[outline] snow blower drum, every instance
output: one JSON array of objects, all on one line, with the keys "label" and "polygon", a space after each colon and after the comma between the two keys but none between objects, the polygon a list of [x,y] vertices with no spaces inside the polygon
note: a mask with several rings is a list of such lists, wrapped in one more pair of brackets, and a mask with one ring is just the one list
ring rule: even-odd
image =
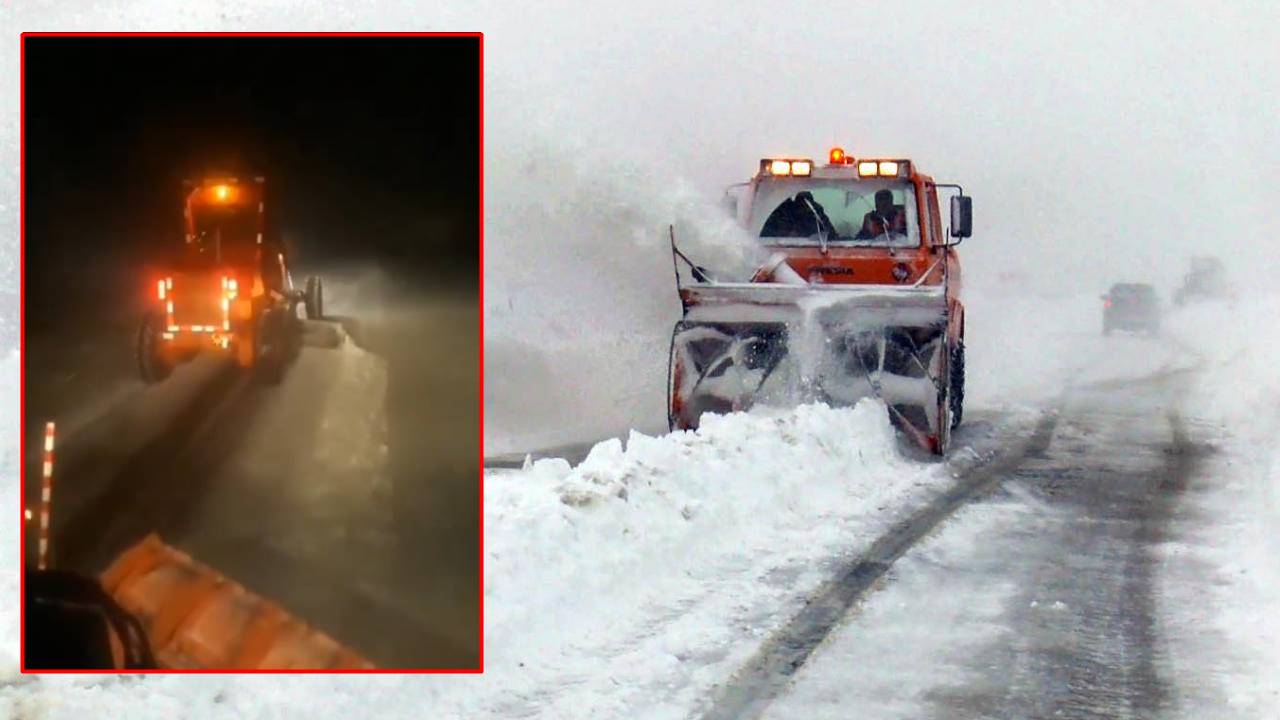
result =
[{"label": "snow blower drum", "polygon": [[807,310],[790,302],[783,287],[739,284],[736,288],[723,286],[697,288],[685,318],[674,327],[669,368],[669,422],[672,429],[695,429],[703,412],[724,413],[765,405],[788,407],[820,401],[833,406],[852,406],[865,397],[881,398],[898,428],[926,447],[945,442],[950,423],[947,401],[948,350],[944,299],[941,293],[922,288],[867,291],[861,289],[823,288],[820,308]]}]

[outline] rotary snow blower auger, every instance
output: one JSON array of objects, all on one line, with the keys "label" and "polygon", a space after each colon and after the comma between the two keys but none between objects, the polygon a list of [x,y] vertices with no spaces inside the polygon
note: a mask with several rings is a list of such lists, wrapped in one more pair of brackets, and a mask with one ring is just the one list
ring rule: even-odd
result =
[{"label": "rotary snow blower auger", "polygon": [[[762,159],[758,173],[729,199],[739,222],[773,254],[748,282],[721,282],[684,255],[671,240],[683,317],[674,327],[669,362],[669,423],[672,429],[696,428],[702,413],[744,410],[758,404],[789,406],[813,401],[846,407],[867,396],[883,400],[895,425],[923,448],[942,454],[962,414],[964,367],[964,308],[960,301],[960,266],[954,246],[971,234],[971,200],[958,185],[936,183],[904,159],[853,159],[836,147],[824,167],[805,159]],[[938,188],[952,189],[950,231],[944,235],[938,202]]]}]

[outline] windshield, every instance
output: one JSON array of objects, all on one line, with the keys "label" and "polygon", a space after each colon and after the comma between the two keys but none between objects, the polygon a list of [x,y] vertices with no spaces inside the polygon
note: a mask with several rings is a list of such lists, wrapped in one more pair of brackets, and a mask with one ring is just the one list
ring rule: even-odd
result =
[{"label": "windshield", "polygon": [[252,245],[256,243],[258,230],[257,213],[248,208],[235,207],[198,208],[194,213],[195,242],[208,246],[218,239],[223,247],[230,245]]},{"label": "windshield", "polygon": [[824,233],[829,244],[865,247],[914,247],[920,244],[913,186],[900,180],[789,179],[762,182],[757,190],[750,227],[756,235],[770,244],[793,245],[819,244]]}]

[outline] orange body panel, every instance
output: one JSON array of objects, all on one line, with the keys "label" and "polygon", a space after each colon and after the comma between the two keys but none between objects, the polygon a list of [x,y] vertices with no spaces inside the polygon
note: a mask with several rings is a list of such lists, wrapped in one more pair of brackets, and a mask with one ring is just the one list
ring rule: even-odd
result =
[{"label": "orange body panel", "polygon": [[278,607],[150,535],[120,556],[101,578],[105,590],[126,610],[138,618],[147,633],[156,659],[163,667],[197,669],[281,669],[312,670],[373,668],[370,662],[323,633],[294,618]]}]

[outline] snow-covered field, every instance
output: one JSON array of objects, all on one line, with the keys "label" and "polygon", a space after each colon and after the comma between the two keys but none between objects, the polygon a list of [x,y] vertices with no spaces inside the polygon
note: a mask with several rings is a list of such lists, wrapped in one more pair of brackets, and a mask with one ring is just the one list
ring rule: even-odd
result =
[{"label": "snow-covered field", "polygon": [[[11,439],[4,446],[0,474],[0,507],[8,508],[12,511],[4,514],[4,520],[0,520],[0,555],[12,561],[15,569],[19,566],[20,555],[19,536],[16,520],[20,494],[17,474],[20,460],[20,449],[17,441],[19,424],[20,363],[17,349],[6,349],[0,363],[0,437]],[[16,640],[19,634],[19,609],[16,602],[0,602],[0,637]],[[0,667],[10,674],[18,665],[18,648],[16,642],[2,642],[0,646]],[[19,598],[18,575],[16,571],[11,573],[0,573],[0,594],[7,598]]]},{"label": "snow-covered field", "polygon": [[1206,368],[1187,391],[1186,412],[1217,426],[1213,434],[1214,452],[1205,458],[1201,481],[1191,488],[1177,528],[1166,547],[1162,619],[1169,631],[1191,638],[1187,644],[1167,647],[1171,668],[1193,689],[1208,675],[1221,692],[1196,694],[1197,701],[1184,708],[1181,717],[1268,717],[1280,712],[1280,521],[1280,373],[1274,361],[1280,354],[1280,296],[1254,295],[1233,305],[1211,304],[1190,308],[1174,318],[1173,327],[1204,355]]}]

